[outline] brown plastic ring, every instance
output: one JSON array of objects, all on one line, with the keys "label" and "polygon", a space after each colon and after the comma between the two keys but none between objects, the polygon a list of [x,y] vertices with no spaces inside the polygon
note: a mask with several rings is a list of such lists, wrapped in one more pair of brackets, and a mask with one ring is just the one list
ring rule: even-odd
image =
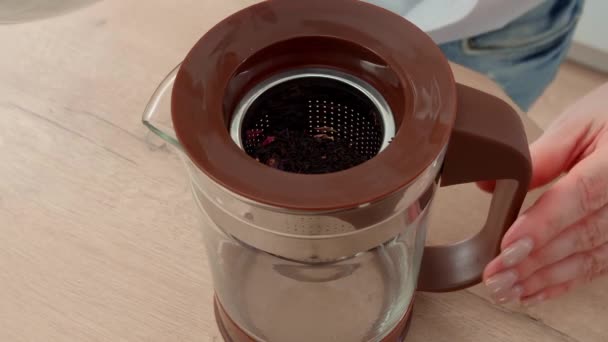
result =
[{"label": "brown plastic ring", "polygon": [[[448,61],[429,36],[399,15],[363,1],[341,0],[270,0],[253,5],[225,19],[204,35],[187,55],[177,75],[172,94],[172,117],[177,136],[185,151],[198,168],[221,186],[245,198],[271,206],[294,210],[323,211],[351,208],[377,201],[404,188],[419,176],[447,146],[456,115],[456,86]],[[233,114],[242,96],[262,81],[282,72],[310,67],[332,69],[346,73],[365,81],[381,93],[391,109],[397,129],[396,135],[388,147],[369,161],[344,171],[319,175],[307,175],[283,172],[259,163],[249,156],[234,143],[228,129]]]}]

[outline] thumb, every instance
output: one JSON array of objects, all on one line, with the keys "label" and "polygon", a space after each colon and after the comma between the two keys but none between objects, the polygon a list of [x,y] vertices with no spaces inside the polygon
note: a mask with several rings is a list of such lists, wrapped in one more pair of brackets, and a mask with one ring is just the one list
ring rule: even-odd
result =
[{"label": "thumb", "polygon": [[[530,146],[530,150],[532,162],[533,172],[530,189],[541,187],[554,180],[564,172],[570,169],[578,160],[587,145],[585,141],[589,127],[585,122],[577,117],[573,117],[566,112],[563,116],[547,129],[543,135]],[[496,182],[494,181],[477,182],[477,186],[482,190],[488,192],[493,192]]]},{"label": "thumb", "polygon": [[591,153],[592,145],[597,133],[594,124],[593,113],[605,113],[606,103],[605,99],[608,94],[608,83],[606,83],[569,106],[562,114],[547,130],[539,140],[532,145],[531,151],[533,170],[532,188],[543,186],[557,177],[563,172],[569,171],[574,165]]},{"label": "thumb", "polygon": [[586,141],[590,127],[589,122],[573,116],[566,112],[565,115],[548,128],[544,134],[530,146],[530,150],[533,169],[533,173],[530,188],[532,189],[544,186],[558,177],[564,172],[570,170],[581,157],[588,145]]}]

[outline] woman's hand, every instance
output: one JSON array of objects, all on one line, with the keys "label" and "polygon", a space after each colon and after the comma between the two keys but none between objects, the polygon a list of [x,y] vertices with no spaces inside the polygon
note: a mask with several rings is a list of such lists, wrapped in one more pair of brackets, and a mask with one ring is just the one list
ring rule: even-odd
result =
[{"label": "woman's hand", "polygon": [[502,304],[519,299],[525,305],[535,304],[562,294],[581,284],[587,283],[604,274],[608,274],[608,83],[580,100],[564,112],[560,117],[531,148],[533,171],[532,188],[539,187],[549,183],[565,172],[565,176],[556,181],[511,227],[503,239],[501,255],[489,264],[484,273],[484,281],[495,299]]}]

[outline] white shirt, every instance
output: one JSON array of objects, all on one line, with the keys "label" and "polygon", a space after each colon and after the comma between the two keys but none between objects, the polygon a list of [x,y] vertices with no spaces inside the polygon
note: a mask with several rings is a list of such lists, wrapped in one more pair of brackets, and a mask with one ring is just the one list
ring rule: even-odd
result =
[{"label": "white shirt", "polygon": [[437,44],[461,39],[498,29],[542,3],[545,0],[362,0],[382,7],[399,14],[407,19],[429,34]]}]

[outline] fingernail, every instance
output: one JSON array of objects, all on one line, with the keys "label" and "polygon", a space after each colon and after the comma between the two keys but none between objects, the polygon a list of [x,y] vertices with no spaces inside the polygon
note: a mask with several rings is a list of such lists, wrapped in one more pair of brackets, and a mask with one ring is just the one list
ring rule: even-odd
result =
[{"label": "fingernail", "polygon": [[545,294],[543,293],[540,294],[532,297],[531,297],[523,301],[522,300],[522,304],[526,307],[529,307],[537,305],[543,302],[546,298]]},{"label": "fingernail", "polygon": [[501,254],[501,258],[502,264],[506,267],[512,267],[518,264],[526,258],[531,252],[533,250],[534,244],[533,240],[527,237],[519,240],[512,244],[508,247],[503,250]]},{"label": "fingernail", "polygon": [[513,270],[509,270],[504,272],[499,273],[489,278],[485,282],[485,284],[488,288],[493,294],[498,294],[504,292],[512,287],[516,282],[518,278],[517,273]]},{"label": "fingernail", "polygon": [[500,295],[497,296],[497,302],[501,304],[505,304],[510,302],[512,301],[519,300],[521,296],[523,293],[523,287],[519,286],[514,286],[510,291],[506,291],[504,294]]}]

